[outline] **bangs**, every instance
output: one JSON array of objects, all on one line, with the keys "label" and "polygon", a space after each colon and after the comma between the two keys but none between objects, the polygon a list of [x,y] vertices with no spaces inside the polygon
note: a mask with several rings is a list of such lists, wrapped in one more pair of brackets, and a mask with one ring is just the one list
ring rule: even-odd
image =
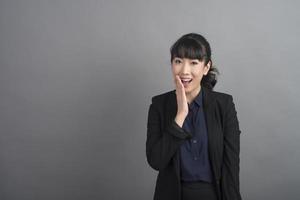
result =
[{"label": "bangs", "polygon": [[193,59],[197,59],[201,61],[206,57],[206,52],[204,46],[201,45],[194,40],[189,38],[184,39],[180,40],[174,44],[171,48],[171,63],[175,57]]}]

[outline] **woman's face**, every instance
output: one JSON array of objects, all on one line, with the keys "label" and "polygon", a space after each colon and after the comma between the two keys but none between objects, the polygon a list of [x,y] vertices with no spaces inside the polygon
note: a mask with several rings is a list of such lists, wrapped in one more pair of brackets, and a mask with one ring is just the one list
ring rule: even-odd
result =
[{"label": "woman's face", "polygon": [[197,59],[192,59],[175,57],[172,62],[172,68],[173,78],[175,79],[176,74],[177,76],[178,74],[184,86],[186,94],[187,93],[192,93],[198,91],[200,91],[200,83],[204,74],[205,76],[208,72],[210,67],[210,63],[209,61],[207,65],[204,64],[205,61],[200,61]]}]

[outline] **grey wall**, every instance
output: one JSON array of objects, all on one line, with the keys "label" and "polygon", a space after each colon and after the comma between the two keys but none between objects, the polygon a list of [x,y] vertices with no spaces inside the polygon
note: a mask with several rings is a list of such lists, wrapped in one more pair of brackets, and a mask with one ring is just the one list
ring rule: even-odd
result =
[{"label": "grey wall", "polygon": [[215,90],[232,94],[235,102],[241,129],[241,193],[245,200],[272,199],[295,199],[299,195],[300,177],[299,173],[300,159],[299,137],[300,108],[299,104],[300,92],[295,82],[300,76],[299,60],[300,28],[299,1],[267,1],[261,0],[243,1],[154,1],[38,0],[1,0],[0,7],[0,200],[24,200],[41,199],[45,200],[118,199],[152,199],[157,172],[151,169],[146,162],[145,149],[147,113],[152,96],[174,89],[169,61],[169,47],[181,35],[190,32],[197,32],[204,35],[211,42],[214,63],[219,69],[221,73]]}]

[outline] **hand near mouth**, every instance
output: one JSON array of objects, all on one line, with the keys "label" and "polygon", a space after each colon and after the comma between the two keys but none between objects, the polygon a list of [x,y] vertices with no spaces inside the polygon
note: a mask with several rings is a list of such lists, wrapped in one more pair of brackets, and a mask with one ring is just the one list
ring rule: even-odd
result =
[{"label": "hand near mouth", "polygon": [[175,118],[176,123],[177,123],[181,128],[185,119],[188,114],[188,105],[186,96],[184,87],[181,81],[181,80],[177,74],[175,77],[176,90],[177,104],[177,114]]}]

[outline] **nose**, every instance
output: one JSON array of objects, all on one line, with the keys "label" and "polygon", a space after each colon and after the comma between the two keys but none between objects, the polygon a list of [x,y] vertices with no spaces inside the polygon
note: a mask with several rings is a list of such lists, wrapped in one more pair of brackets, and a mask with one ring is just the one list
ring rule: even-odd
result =
[{"label": "nose", "polygon": [[182,67],[181,73],[182,72],[184,74],[189,74],[190,68],[189,64],[187,62],[183,62]]}]

